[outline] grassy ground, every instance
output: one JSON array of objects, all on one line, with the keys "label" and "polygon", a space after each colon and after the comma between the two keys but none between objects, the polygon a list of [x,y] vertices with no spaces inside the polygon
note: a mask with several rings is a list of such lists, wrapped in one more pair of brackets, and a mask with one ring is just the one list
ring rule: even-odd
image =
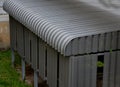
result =
[{"label": "grassy ground", "polygon": [[[23,82],[21,81],[20,80],[20,75],[16,70],[11,67],[11,58],[10,60],[11,56],[11,52],[8,50],[9,51],[5,51],[1,52],[0,50],[0,87],[31,87],[27,85]],[[18,62],[17,64],[21,63],[19,61],[18,63],[19,59],[18,57],[18,61],[15,62]]]}]

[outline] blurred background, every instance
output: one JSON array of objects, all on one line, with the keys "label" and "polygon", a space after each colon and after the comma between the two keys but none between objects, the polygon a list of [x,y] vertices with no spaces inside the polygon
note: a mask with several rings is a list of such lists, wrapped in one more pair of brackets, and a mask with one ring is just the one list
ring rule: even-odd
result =
[{"label": "blurred background", "polygon": [[3,5],[4,0],[0,0],[0,50],[5,50],[9,48],[10,47],[10,43],[9,32],[9,19],[8,14],[4,11],[2,7]]}]

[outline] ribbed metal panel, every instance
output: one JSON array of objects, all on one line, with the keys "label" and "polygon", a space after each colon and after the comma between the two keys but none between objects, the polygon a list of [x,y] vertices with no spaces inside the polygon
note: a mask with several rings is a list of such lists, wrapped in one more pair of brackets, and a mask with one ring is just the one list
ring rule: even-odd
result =
[{"label": "ribbed metal panel", "polygon": [[120,78],[119,72],[120,72],[119,68],[120,64],[119,65],[120,59],[120,52],[119,51],[115,51],[117,52],[105,53],[104,63],[104,67],[103,80],[103,87],[119,87],[120,86],[119,82]]},{"label": "ribbed metal panel", "polygon": [[13,28],[13,22],[12,17],[9,17],[10,21],[9,19],[10,27],[10,38],[11,42],[10,40],[11,48],[14,49],[14,41],[13,43],[14,39],[13,41],[14,37],[12,36],[14,36],[13,32],[14,28],[13,30],[14,26]]},{"label": "ribbed metal panel", "polygon": [[[49,0],[6,0],[4,4],[4,9],[13,17],[34,33],[41,38],[60,53],[65,55],[66,56],[81,54],[86,53],[96,52],[105,51],[105,49],[110,50],[118,49],[116,37],[118,37],[119,36],[115,34],[120,30],[119,27],[120,27],[119,22],[120,22],[119,17],[116,16],[98,8],[94,8],[94,7],[84,3],[82,2],[72,1],[65,0],[67,1],[53,0],[49,1]],[[106,38],[110,38],[109,35],[105,35],[109,33],[107,32],[111,33],[111,39],[107,41],[111,41],[111,47],[107,46],[107,45]],[[83,50],[80,51],[81,48],[77,48],[83,46],[81,45],[85,45],[85,46]],[[85,39],[85,43],[82,41],[84,37]],[[94,43],[97,39],[98,37],[98,42]],[[67,51],[72,48],[71,52]],[[93,47],[94,45],[95,43],[95,48]],[[77,45],[81,44],[80,45],[80,46]]]},{"label": "ribbed metal panel", "polygon": [[96,87],[96,80],[97,72],[96,74],[97,70],[97,54],[91,54],[93,55],[77,56],[75,57],[73,56],[69,58],[67,58],[60,56],[60,69],[59,76],[60,74],[59,79],[59,87]]},{"label": "ribbed metal panel", "polygon": [[38,44],[37,39],[38,39],[36,35],[31,32],[30,34],[31,46],[31,51],[30,49],[31,53],[31,64],[33,69],[36,70],[37,70],[37,65],[38,61],[37,63],[38,59]]},{"label": "ribbed metal panel", "polygon": [[71,77],[71,72],[70,70],[71,66],[70,68],[71,63],[71,59],[67,57],[66,59],[63,55],[59,55],[59,87],[71,87],[69,79],[70,81]]},{"label": "ribbed metal panel", "polygon": [[20,52],[20,42],[19,42],[21,38],[20,39],[20,34],[19,30],[20,32],[18,21],[14,21],[16,22],[16,41],[17,51],[19,51],[19,55],[21,55]]},{"label": "ribbed metal panel", "polygon": [[85,57],[83,56],[79,56],[81,57],[77,57],[79,58],[78,61],[79,61],[78,66],[79,67],[78,72],[78,87],[84,87],[85,83],[84,85],[85,77],[84,79],[85,73]]},{"label": "ribbed metal panel", "polygon": [[110,57],[110,69],[109,74],[110,72],[109,81],[109,87],[114,87],[115,85],[115,80],[116,68],[116,52],[111,52]]},{"label": "ribbed metal panel", "polygon": [[78,42],[79,46],[79,55],[80,53],[83,54],[85,53],[85,37],[81,37],[79,40],[79,44]]},{"label": "ribbed metal panel", "polygon": [[46,51],[46,45],[40,38],[39,41],[39,72],[40,76],[44,79],[45,77],[45,73],[47,69],[45,68],[47,68],[46,65],[46,54],[47,56]]},{"label": "ribbed metal panel", "polygon": [[106,35],[106,39],[105,42],[106,40],[105,46],[105,50],[109,50],[111,47],[111,37],[112,39],[111,33],[107,33]]},{"label": "ribbed metal panel", "polygon": [[85,53],[90,53],[92,49],[92,36],[88,36],[87,38],[86,36],[86,42],[85,49]]},{"label": "ribbed metal panel", "polygon": [[30,49],[31,51],[30,46],[30,39],[29,30],[25,28],[24,27],[24,31],[25,35],[24,34],[25,38],[24,36],[25,40],[25,60],[28,64],[32,64],[30,62]]},{"label": "ribbed metal panel", "polygon": [[70,87],[77,87],[78,85],[78,77],[77,79],[78,75],[77,77],[78,71],[77,67],[78,69],[78,65],[77,61],[78,63],[77,59],[74,59],[74,57],[71,57],[71,63],[70,67],[71,69],[69,70],[72,70],[68,73],[71,74],[71,79],[69,79],[70,81]]},{"label": "ribbed metal panel", "polygon": [[49,47],[47,47],[47,78],[49,87],[57,87],[57,58],[58,60],[57,56],[58,58],[57,53],[54,49],[52,49]]},{"label": "ribbed metal panel", "polygon": [[91,57],[91,80],[90,78],[91,82],[90,80],[91,86],[92,87],[96,87],[96,83],[97,77],[96,78],[97,74],[96,72],[97,72],[96,68],[97,70],[97,56],[98,58],[97,54],[92,54]]},{"label": "ribbed metal panel", "polygon": [[72,55],[70,54],[75,55],[82,54],[93,53],[106,52],[104,51],[118,50],[119,48],[119,31],[115,31],[117,32],[112,32],[100,34],[88,36],[84,37],[76,38],[75,39],[71,41],[72,42],[68,44],[68,48],[66,48],[66,54],[68,55]]},{"label": "ribbed metal panel", "polygon": [[13,19],[10,15],[9,20],[10,18],[10,38],[11,42],[10,40],[11,44],[11,46],[15,51],[17,48],[16,39],[17,41],[16,36],[17,38],[16,33],[17,35],[16,30],[16,23],[14,19],[14,17]]},{"label": "ribbed metal panel", "polygon": [[24,55],[24,30],[22,24],[21,24],[18,22],[16,22],[16,27],[17,35],[16,39],[17,37],[16,42],[17,40],[16,44],[17,42],[17,50],[19,54],[23,59]]},{"label": "ribbed metal panel", "polygon": [[99,34],[99,44],[98,47],[99,45],[98,50],[100,51],[104,51],[105,49],[105,34],[101,34],[100,36]]},{"label": "ribbed metal panel", "polygon": [[[97,65],[97,55],[95,54],[94,55],[86,55],[84,56],[84,68],[83,68],[84,70],[83,71],[81,70],[82,71],[81,73],[80,72],[78,73],[79,75],[83,73],[84,75],[83,75],[83,80],[80,80],[81,79],[81,77],[77,78],[80,79],[78,80],[78,83],[80,85],[80,83],[83,84],[84,87],[96,87],[96,76],[98,76],[96,75],[97,67],[96,65]],[[79,62],[81,62],[81,59],[78,58],[79,61],[78,63],[80,65],[80,63]],[[78,67],[78,70],[80,70],[80,68],[79,67],[82,67],[80,66]],[[81,82],[80,81],[83,81],[83,83]],[[83,64],[83,63],[82,63]],[[79,80],[80,80],[80,81]],[[79,82],[80,82],[80,83]],[[79,87],[79,86],[78,87]]]},{"label": "ribbed metal panel", "polygon": [[91,63],[90,59],[91,61],[91,56],[90,55],[86,55],[85,58],[85,69],[84,67],[85,71],[84,74],[85,72],[84,81],[84,87],[91,87],[90,85],[91,81],[90,83],[91,79],[90,81],[91,77]]},{"label": "ribbed metal panel", "polygon": [[94,35],[92,41],[93,41],[92,44],[92,52],[94,53],[98,51],[98,42],[99,38],[98,40],[98,35]]},{"label": "ribbed metal panel", "polygon": [[120,42],[120,30],[118,33],[118,49],[120,49],[120,44],[119,46]]},{"label": "ribbed metal panel", "polygon": [[110,54],[109,53],[105,53],[104,57],[105,55],[104,64],[104,68],[103,81],[103,87],[109,87],[109,72],[110,66],[109,68],[110,64]]},{"label": "ribbed metal panel", "polygon": [[120,68],[119,70],[120,64],[120,51],[118,51],[117,54],[116,67],[116,69],[115,79],[116,83],[115,81],[115,87],[119,87],[120,85],[120,81],[119,83],[120,79]]}]

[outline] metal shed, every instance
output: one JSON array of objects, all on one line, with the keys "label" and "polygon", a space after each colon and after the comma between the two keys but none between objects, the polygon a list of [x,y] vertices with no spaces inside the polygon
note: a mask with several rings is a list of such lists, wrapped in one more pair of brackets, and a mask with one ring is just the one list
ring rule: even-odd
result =
[{"label": "metal shed", "polygon": [[[43,79],[47,78],[47,82],[50,87],[96,87],[97,85],[96,80],[97,82],[97,72],[98,70],[97,63],[100,58],[104,62],[103,73],[103,87],[120,87],[120,71],[119,67],[120,57],[120,23],[119,25],[120,20],[119,16],[117,16],[108,12],[87,4],[81,2],[70,0],[6,0],[3,6],[4,10],[8,12],[10,16],[11,46],[12,52],[17,51],[22,58],[23,70],[23,79],[25,79],[25,62],[31,65],[34,70],[34,82],[35,82],[34,86],[37,87],[37,76],[40,75]],[[14,62],[14,54],[11,61]]]}]

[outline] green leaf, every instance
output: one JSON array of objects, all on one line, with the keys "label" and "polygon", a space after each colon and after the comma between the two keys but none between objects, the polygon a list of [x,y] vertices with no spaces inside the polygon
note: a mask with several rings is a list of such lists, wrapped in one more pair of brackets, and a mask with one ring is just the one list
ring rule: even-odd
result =
[{"label": "green leaf", "polygon": [[97,62],[97,67],[103,67],[104,65],[104,63],[100,61]]}]

